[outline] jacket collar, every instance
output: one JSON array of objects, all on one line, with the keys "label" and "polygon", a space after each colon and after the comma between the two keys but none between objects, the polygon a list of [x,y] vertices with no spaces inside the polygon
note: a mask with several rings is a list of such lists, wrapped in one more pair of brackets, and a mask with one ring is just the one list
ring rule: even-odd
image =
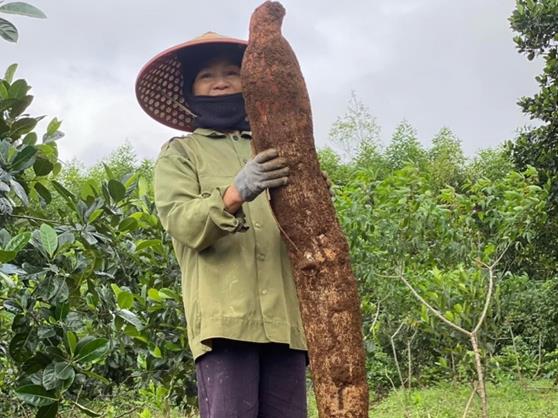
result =
[{"label": "jacket collar", "polygon": [[[194,133],[204,136],[217,139],[218,138],[224,138],[228,135],[227,134],[219,131],[206,128],[198,128],[194,130]],[[251,131],[241,131],[240,136],[245,139],[252,139],[252,136]]]}]

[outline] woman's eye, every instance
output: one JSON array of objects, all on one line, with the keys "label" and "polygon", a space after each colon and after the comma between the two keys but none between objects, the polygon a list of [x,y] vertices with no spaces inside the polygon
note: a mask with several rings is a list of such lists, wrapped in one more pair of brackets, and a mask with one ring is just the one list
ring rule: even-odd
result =
[{"label": "woman's eye", "polygon": [[225,70],[226,75],[240,75],[240,69],[236,67],[229,67],[229,68]]}]

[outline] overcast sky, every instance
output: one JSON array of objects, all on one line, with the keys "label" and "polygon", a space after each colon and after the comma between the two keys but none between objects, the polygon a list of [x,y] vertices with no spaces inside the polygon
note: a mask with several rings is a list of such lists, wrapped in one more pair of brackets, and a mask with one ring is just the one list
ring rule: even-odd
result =
[{"label": "overcast sky", "polygon": [[[447,126],[461,139],[466,153],[472,156],[478,149],[495,146],[514,136],[516,129],[529,122],[516,104],[518,98],[536,92],[535,75],[540,72],[540,64],[529,62],[516,52],[508,19],[516,3],[511,0],[297,0],[283,0],[287,12],[282,31],[297,55],[311,96],[317,146],[325,146],[331,124],[345,112],[352,89],[381,125],[383,141],[387,142],[397,124],[405,118],[417,129],[421,141],[427,146],[440,127]],[[118,145],[129,140],[141,158],[155,158],[162,143],[177,132],[157,123],[144,113],[136,102],[134,91],[135,78],[142,65],[158,52],[208,31],[247,39],[249,17],[260,1],[200,0],[196,1],[162,0],[142,1],[120,0],[27,0],[49,15],[46,20],[4,15],[20,29],[20,41],[14,45],[0,40],[0,73],[12,62],[19,63],[18,76],[29,80],[36,98],[30,113],[60,117],[66,137],[59,142],[61,158],[65,160],[76,158],[90,165],[116,149]]]}]

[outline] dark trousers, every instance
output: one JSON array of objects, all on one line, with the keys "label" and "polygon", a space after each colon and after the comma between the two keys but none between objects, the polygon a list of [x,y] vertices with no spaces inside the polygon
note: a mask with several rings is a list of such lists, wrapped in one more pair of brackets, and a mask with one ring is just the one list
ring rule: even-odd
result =
[{"label": "dark trousers", "polygon": [[219,339],[214,339],[212,351],[201,356],[196,362],[196,369],[199,405],[201,418],[306,418],[307,414],[305,377],[306,355],[304,351],[292,350],[283,344],[268,343],[262,344]]}]

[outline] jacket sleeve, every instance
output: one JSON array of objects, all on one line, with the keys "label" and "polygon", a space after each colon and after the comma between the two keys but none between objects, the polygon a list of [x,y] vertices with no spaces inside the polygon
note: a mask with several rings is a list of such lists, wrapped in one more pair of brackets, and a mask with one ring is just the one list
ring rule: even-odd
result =
[{"label": "jacket sleeve", "polygon": [[154,170],[154,186],[155,202],[161,223],[167,232],[175,239],[192,249],[200,251],[208,247],[220,238],[229,234],[247,229],[244,214],[241,208],[235,215],[225,212],[223,195],[228,185],[217,187],[209,193],[200,194],[200,188],[196,172],[190,160],[183,155],[167,154],[158,158]]}]

